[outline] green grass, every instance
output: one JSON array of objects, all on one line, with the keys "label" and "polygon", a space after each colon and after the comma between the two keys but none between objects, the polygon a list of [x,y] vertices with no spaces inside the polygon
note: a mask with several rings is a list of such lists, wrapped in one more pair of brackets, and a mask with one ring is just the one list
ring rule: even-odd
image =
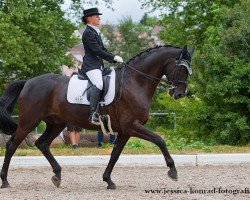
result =
[{"label": "green grass", "polygon": [[[167,144],[170,154],[188,154],[209,153],[250,153],[250,144],[245,146],[239,146],[217,145],[209,146],[197,141],[186,145],[179,145],[179,143],[175,145],[169,142]],[[68,145],[62,145],[55,147],[51,148],[52,155],[60,156],[65,155],[69,156],[74,155],[110,155],[112,151],[113,145],[109,144],[104,144],[102,148],[92,147],[80,147],[77,149],[73,149]],[[125,154],[161,154],[161,152],[157,146],[149,142],[135,138],[129,140],[122,153]],[[39,156],[43,154],[35,147],[27,147],[25,148],[18,148],[14,156]],[[4,156],[5,148],[0,147],[0,156]]]},{"label": "green grass", "polygon": [[[243,146],[216,145],[208,144],[201,141],[193,140],[180,137],[174,133],[176,132],[170,132],[167,134],[162,131],[156,133],[159,135],[166,141],[168,150],[172,154],[187,154],[210,153],[250,153],[250,144]],[[53,155],[60,156],[65,155],[69,156],[72,155],[110,155],[114,146],[108,143],[103,144],[102,148],[97,148],[97,142],[95,147],[81,147],[77,149],[73,149],[68,145],[61,145],[54,147],[50,148]],[[154,144],[150,142],[136,138],[131,138],[127,143],[122,153],[125,154],[162,154],[158,147]],[[25,148],[18,148],[14,156],[40,156],[43,154],[35,147],[27,147]],[[0,147],[0,156],[4,156],[5,152],[5,148]]]}]

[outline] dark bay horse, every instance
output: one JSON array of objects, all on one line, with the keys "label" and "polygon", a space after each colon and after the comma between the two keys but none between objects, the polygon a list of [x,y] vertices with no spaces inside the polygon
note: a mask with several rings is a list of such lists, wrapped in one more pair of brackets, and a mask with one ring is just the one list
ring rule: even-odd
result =
[{"label": "dark bay horse", "polygon": [[[165,141],[161,137],[142,126],[147,122],[152,98],[157,86],[160,82],[163,75],[167,77],[169,87],[169,94],[175,99],[185,96],[187,87],[187,80],[190,73],[191,75],[191,57],[193,50],[188,51],[186,46],[182,48],[167,45],[153,48],[139,54],[131,59],[120,68],[116,68],[116,87],[121,86],[119,98],[107,106],[107,111],[111,118],[112,128],[118,135],[108,164],[103,175],[103,181],[107,181],[108,189],[115,189],[116,186],[111,179],[111,173],[125,145],[130,137],[136,137],[150,141],[157,145],[161,150],[167,165],[170,169],[167,174],[172,180],[177,180],[177,171],[174,162],[167,149]],[[66,96],[69,79],[68,77],[56,74],[46,74],[25,81],[16,81],[11,84],[0,98],[0,128],[5,133],[11,135],[11,139],[7,142],[5,156],[3,166],[1,172],[2,188],[7,188],[9,185],[7,177],[10,161],[18,146],[24,139],[39,123],[42,119],[46,124],[46,130],[35,143],[38,148],[43,154],[51,165],[55,174],[52,178],[52,183],[59,188],[61,181],[61,167],[51,153],[49,148],[51,143],[60,133],[65,127],[68,122],[80,127],[92,130],[100,130],[100,126],[90,125],[88,119],[90,112],[89,106],[73,104],[67,102]],[[19,117],[18,126],[12,119],[11,114],[18,99],[19,106]],[[122,79],[124,84],[120,84]]]}]

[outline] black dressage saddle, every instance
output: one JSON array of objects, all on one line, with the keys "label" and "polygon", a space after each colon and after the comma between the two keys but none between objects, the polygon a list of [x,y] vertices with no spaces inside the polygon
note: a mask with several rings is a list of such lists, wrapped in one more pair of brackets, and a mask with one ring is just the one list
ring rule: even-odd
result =
[{"label": "black dressage saddle", "polygon": [[[103,100],[108,91],[110,84],[111,75],[110,75],[112,71],[111,69],[106,67],[102,70],[103,84],[103,89],[101,93],[101,96],[100,101],[104,101]],[[93,87],[93,86],[92,82],[89,79],[86,74],[82,75],[84,74],[78,74],[78,79],[81,80],[88,80],[87,88],[85,90],[82,95],[83,96],[87,91],[87,98],[89,102],[90,100],[91,91]]]}]

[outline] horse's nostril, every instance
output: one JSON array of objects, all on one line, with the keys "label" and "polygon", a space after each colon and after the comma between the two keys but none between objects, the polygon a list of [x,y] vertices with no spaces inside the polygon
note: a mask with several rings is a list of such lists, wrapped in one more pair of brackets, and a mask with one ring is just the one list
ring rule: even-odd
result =
[{"label": "horse's nostril", "polygon": [[176,95],[176,99],[179,99],[184,97],[186,95],[182,93],[180,93]]}]

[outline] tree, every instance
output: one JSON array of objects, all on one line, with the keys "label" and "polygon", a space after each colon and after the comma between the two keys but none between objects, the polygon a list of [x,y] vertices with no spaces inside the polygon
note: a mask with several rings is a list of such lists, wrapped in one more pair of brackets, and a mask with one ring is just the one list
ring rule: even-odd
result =
[{"label": "tree", "polygon": [[113,0],[69,0],[68,1],[70,4],[70,9],[68,10],[67,11],[68,18],[72,20],[72,18],[78,23],[82,22],[81,21],[81,18],[83,13],[83,9],[84,9],[83,5],[93,6],[97,6],[101,4],[104,4],[106,7],[111,9],[112,10],[113,10],[112,6],[113,2]]},{"label": "tree", "polygon": [[207,105],[207,113],[201,116],[200,120],[202,123],[201,127],[203,131],[204,137],[211,136],[217,141],[226,144],[247,144],[250,140],[250,65],[249,60],[250,50],[249,46],[250,42],[250,36],[249,32],[250,28],[250,0],[245,0],[231,8],[229,7],[221,7],[216,13],[213,20],[215,24],[208,27],[205,33],[206,38],[204,41],[204,46],[200,54],[200,64],[201,72],[198,77],[199,95]]},{"label": "tree", "polygon": [[202,46],[205,37],[204,32],[206,31],[207,27],[213,24],[213,17],[217,10],[223,5],[231,7],[240,0],[228,1],[221,1],[199,0],[161,0],[157,1],[145,0],[141,0],[143,7],[148,7],[154,10],[162,10],[163,19],[160,24],[166,28],[161,33],[162,40],[163,38],[166,43],[169,43],[182,46],[186,44],[198,46]]},{"label": "tree", "polygon": [[71,36],[76,27],[69,21],[64,19],[64,14],[61,10],[60,5],[64,1],[60,0],[51,1],[43,0],[10,0],[8,1],[1,1],[0,14],[0,59],[4,60],[0,70],[0,83],[6,83],[16,79],[27,79],[32,77],[50,72],[54,72],[59,73],[60,65],[70,63],[70,58],[66,57],[65,54],[75,43],[76,39]]},{"label": "tree", "polygon": [[111,7],[113,0],[107,0],[94,1],[84,0],[71,0],[71,8],[64,13],[61,9],[61,5],[65,2],[62,0],[56,0],[52,1],[44,0],[0,0],[0,58],[3,62],[0,63],[0,95],[8,82],[18,79],[26,79],[46,73],[51,72],[59,73],[60,69],[59,66],[63,64],[71,65],[72,63],[71,59],[64,54],[77,43],[76,39],[72,37],[72,33],[76,28],[74,24],[70,21],[73,16],[79,23],[83,12],[82,2],[91,5],[95,5],[100,3],[104,3],[109,7]]},{"label": "tree", "polygon": [[149,35],[150,29],[149,27],[146,27],[140,24],[134,23],[130,17],[126,18],[124,18],[120,23],[118,27],[114,27],[109,25],[104,28],[104,33],[108,40],[108,47],[110,51],[115,53],[121,55],[125,61],[126,61],[133,57],[139,53],[147,49],[153,45],[152,40]]},{"label": "tree", "polygon": [[140,24],[144,26],[152,27],[152,28],[157,25],[158,25],[159,21],[160,20],[156,18],[158,17],[153,16],[153,17],[150,16],[146,13],[145,12],[142,18],[139,23]]},{"label": "tree", "polygon": [[145,6],[153,6],[154,9],[162,9],[165,16],[161,22],[165,29],[161,36],[165,42],[179,45],[186,44],[195,44],[197,49],[193,61],[195,75],[192,81],[193,96],[203,100],[204,112],[196,116],[198,123],[197,135],[201,138],[212,141],[216,143],[231,144],[247,144],[250,140],[250,99],[250,76],[249,53],[250,36],[249,32],[250,28],[250,0],[222,1],[192,0],[190,1],[180,0],[159,1],[141,0]]}]

